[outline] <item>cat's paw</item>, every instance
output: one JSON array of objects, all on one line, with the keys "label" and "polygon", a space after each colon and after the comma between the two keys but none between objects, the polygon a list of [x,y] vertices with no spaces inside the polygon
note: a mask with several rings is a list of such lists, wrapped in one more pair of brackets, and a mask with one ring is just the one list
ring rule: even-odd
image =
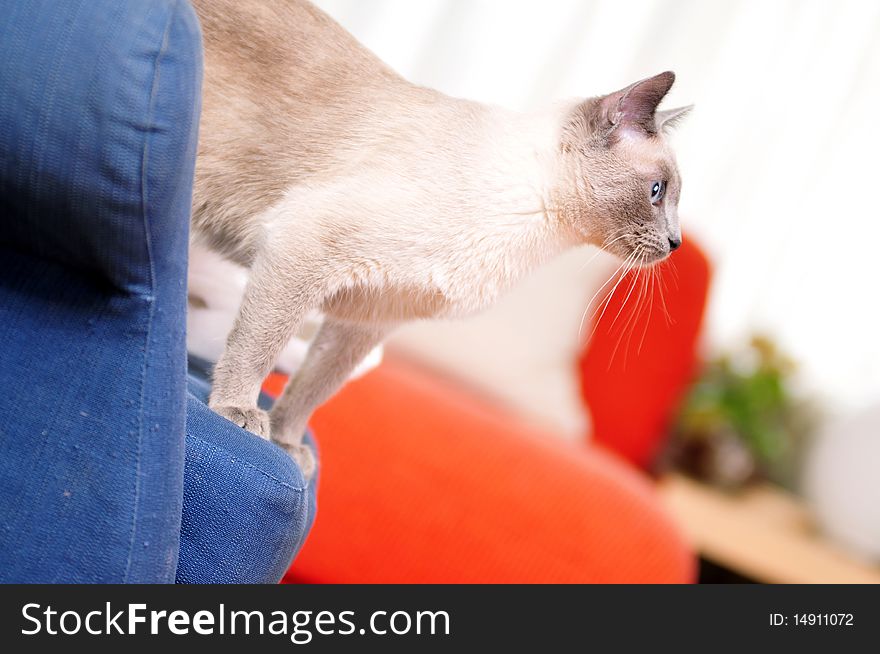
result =
[{"label": "cat's paw", "polygon": [[212,407],[215,412],[242,428],[260,437],[269,440],[271,433],[270,421],[268,413],[256,407],[251,407],[245,408],[233,406],[219,406]]},{"label": "cat's paw", "polygon": [[287,452],[299,466],[304,478],[306,482],[309,482],[315,474],[317,467],[317,461],[313,451],[306,443],[292,444],[273,441]]}]

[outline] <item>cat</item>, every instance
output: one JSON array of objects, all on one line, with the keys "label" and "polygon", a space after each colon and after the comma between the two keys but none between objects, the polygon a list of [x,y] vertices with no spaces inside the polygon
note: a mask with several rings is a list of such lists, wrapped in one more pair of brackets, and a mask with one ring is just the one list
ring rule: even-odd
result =
[{"label": "cat", "polygon": [[[649,265],[665,258],[682,243],[677,212],[682,179],[664,133],[690,109],[657,110],[676,78],[666,71],[607,95],[557,104],[542,112],[524,114],[453,97],[409,83],[384,64],[328,16],[305,0],[194,0],[205,40],[203,103],[193,202],[193,239],[251,271],[244,299],[215,370],[209,407],[236,424],[285,448],[310,478],[316,463],[302,440],[309,415],[337,390],[360,360],[404,321],[467,315],[485,308],[532,269],[566,248],[595,244],[637,265]],[[268,415],[256,407],[261,383],[307,314],[322,309],[326,317],[301,366]]]}]

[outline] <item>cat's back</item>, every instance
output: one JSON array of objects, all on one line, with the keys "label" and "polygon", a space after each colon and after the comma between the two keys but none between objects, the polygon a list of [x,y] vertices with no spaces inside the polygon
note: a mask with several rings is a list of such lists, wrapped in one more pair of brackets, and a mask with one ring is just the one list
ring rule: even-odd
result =
[{"label": "cat's back", "polygon": [[247,241],[246,221],[281,197],[285,190],[304,180],[324,174],[338,164],[340,151],[355,148],[376,97],[391,98],[413,92],[408,84],[327,15],[305,0],[192,0],[202,27],[204,50],[203,103],[194,197],[194,226],[228,254],[238,241]]},{"label": "cat's back", "polygon": [[318,104],[335,93],[379,82],[392,82],[400,80],[393,72],[330,17],[306,0],[192,0],[202,26],[205,55],[206,77],[215,70],[235,73],[235,77],[210,80],[215,85],[241,84],[269,99],[277,85],[285,85],[289,90],[304,97],[307,90],[312,92],[311,99]]}]

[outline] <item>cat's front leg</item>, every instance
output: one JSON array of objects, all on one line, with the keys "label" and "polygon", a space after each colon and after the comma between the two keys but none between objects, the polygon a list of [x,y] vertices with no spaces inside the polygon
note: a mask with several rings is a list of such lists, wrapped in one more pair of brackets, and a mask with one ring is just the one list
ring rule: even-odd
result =
[{"label": "cat's front leg", "polygon": [[312,452],[302,443],[307,422],[312,412],[334,394],[371,350],[382,342],[394,325],[345,322],[328,316],[315,338],[300,369],[290,381],[271,412],[272,440],[285,449],[299,462],[307,479],[313,475],[315,464]]},{"label": "cat's front leg", "polygon": [[254,263],[244,297],[233,327],[227,339],[226,347],[214,369],[212,389],[209,401],[210,408],[239,426],[263,438],[269,439],[271,424],[267,413],[258,408],[257,403],[262,382],[274,365],[280,353],[301,324],[307,312],[319,304],[322,291],[320,281],[323,277],[301,259],[282,252],[267,250],[259,255]]}]

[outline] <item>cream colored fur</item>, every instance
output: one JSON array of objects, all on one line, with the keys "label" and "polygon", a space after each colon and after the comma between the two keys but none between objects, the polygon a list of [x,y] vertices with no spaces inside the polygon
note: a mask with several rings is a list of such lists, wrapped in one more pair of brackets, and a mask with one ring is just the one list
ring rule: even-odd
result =
[{"label": "cream colored fur", "polygon": [[[193,233],[195,239],[250,269],[250,279],[240,311],[216,368],[210,407],[243,427],[285,447],[311,475],[314,460],[301,441],[309,414],[338,388],[361,359],[403,321],[466,315],[483,309],[535,267],[568,247],[591,242],[644,264],[667,256],[671,241],[680,240],[676,210],[680,179],[654,110],[673,81],[669,72],[602,98],[562,103],[540,113],[525,115],[454,98],[409,84],[390,70],[324,14],[303,0],[196,0],[205,42],[204,102],[194,198]],[[255,407],[260,384],[306,316],[317,308],[327,316],[301,367],[269,416]],[[666,180],[668,202],[652,206],[649,191],[653,180]]]}]

